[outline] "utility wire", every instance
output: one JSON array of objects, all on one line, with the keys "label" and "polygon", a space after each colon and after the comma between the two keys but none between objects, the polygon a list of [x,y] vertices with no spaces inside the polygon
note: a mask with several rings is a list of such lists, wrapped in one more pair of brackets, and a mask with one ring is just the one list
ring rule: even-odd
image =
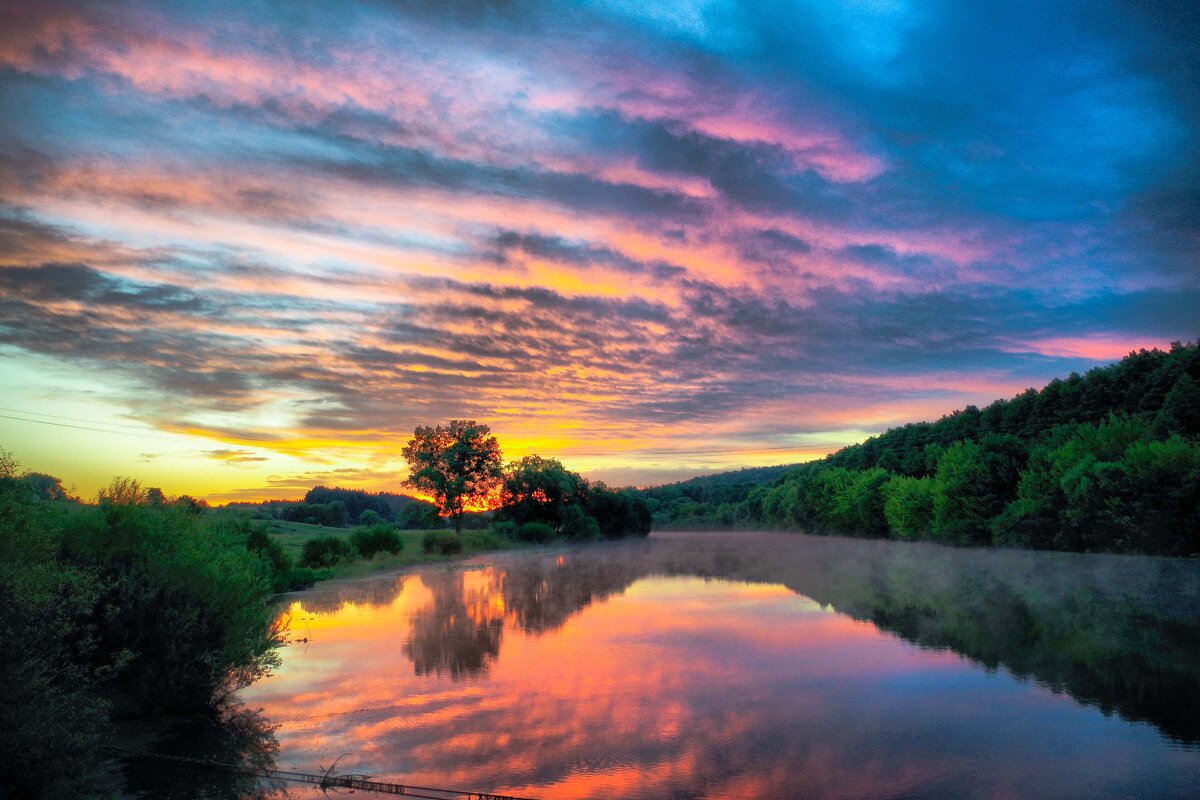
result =
[{"label": "utility wire", "polygon": [[[1025,426],[1025,422],[1013,422],[970,433],[945,432],[926,430],[918,441],[894,445],[872,445],[871,440],[901,431],[906,426],[898,426],[872,436],[861,442],[848,444],[830,443],[783,446],[681,450],[631,450],[620,452],[555,452],[554,456],[577,458],[612,458],[637,456],[662,457],[697,455],[728,455],[767,452],[815,454],[831,454],[849,447],[866,447],[872,454],[920,449],[930,444],[947,444],[966,439],[972,440],[988,434],[1003,433],[1018,434]],[[75,418],[0,407],[0,411],[7,411],[32,416],[41,416],[76,422],[89,422],[90,426],[0,414],[0,419],[158,441],[178,443],[180,439],[156,434],[106,429],[95,425],[131,426],[105,422],[101,423]],[[1088,414],[1071,413],[1067,419],[1042,428],[1039,433],[1061,424],[1097,421],[1109,418],[1110,410]],[[263,446],[263,440],[241,438],[236,440]],[[914,426],[937,426],[938,422],[907,423]]]},{"label": "utility wire", "polygon": [[[658,456],[735,454],[767,451],[790,452],[826,452],[831,447],[839,447],[846,446],[832,443],[788,446],[659,451],[633,450],[622,452],[560,452],[555,455],[570,457],[619,457],[633,455]],[[1,419],[116,435],[129,436],[160,441],[178,442],[178,439],[147,433],[139,433],[101,428],[94,425],[119,425],[119,423],[99,423],[92,421],[15,409],[0,407],[0,411],[7,411],[34,416],[42,416],[79,422],[90,422],[90,426],[38,419],[31,419],[4,414],[0,414]],[[240,439],[240,441],[255,442],[260,440],[248,439]]]}]

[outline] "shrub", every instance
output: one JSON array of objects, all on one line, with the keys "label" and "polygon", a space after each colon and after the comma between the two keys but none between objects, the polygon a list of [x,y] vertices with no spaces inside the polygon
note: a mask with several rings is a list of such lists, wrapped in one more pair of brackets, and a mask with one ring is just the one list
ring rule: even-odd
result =
[{"label": "shrub", "polygon": [[470,550],[485,550],[503,548],[510,540],[498,534],[492,528],[487,530],[465,531],[462,538],[464,546]]},{"label": "shrub", "polygon": [[286,573],[273,577],[272,588],[276,593],[296,591],[310,587],[318,581],[330,576],[329,571],[324,569],[316,570],[306,567],[294,567]]},{"label": "shrub", "polygon": [[341,538],[333,535],[309,539],[304,546],[300,562],[300,566],[312,568],[332,567],[340,563],[352,560],[357,556],[357,552],[351,543]]},{"label": "shrub", "polygon": [[276,662],[271,650],[276,638],[270,624],[272,613],[264,601],[270,592],[270,569],[262,558],[246,549],[244,535],[202,525],[197,518],[176,508],[109,504],[73,519],[64,530],[62,557],[98,573],[103,585],[90,622],[95,649],[88,662],[96,668],[106,667],[105,689],[125,711],[136,713],[155,707],[176,710],[199,709],[209,704],[217,691],[249,681]]},{"label": "shrub", "polygon": [[567,505],[560,510],[561,534],[564,538],[576,541],[590,541],[599,539],[601,535],[599,525],[595,518],[588,515],[577,505]]},{"label": "shrub", "polygon": [[281,543],[260,527],[254,526],[246,534],[246,546],[249,551],[258,555],[269,567],[272,592],[278,593],[291,591],[311,585],[317,578],[307,579],[307,573],[312,573],[311,569],[299,574],[292,558],[285,551]]},{"label": "shrub", "polygon": [[555,536],[555,532],[553,528],[545,523],[534,522],[530,522],[521,525],[517,530],[517,538],[522,541],[538,543],[547,543],[554,540]]},{"label": "shrub", "polygon": [[435,553],[441,555],[449,555],[462,552],[463,543],[457,534],[450,531],[429,531],[422,537],[422,550],[426,553]]},{"label": "shrub", "polygon": [[362,557],[369,560],[373,559],[377,553],[384,552],[395,554],[400,552],[403,548],[403,542],[399,535],[389,523],[381,523],[357,529],[350,537],[350,541]]},{"label": "shrub", "polygon": [[516,539],[518,524],[510,520],[493,521],[490,531],[497,536],[509,539]]}]

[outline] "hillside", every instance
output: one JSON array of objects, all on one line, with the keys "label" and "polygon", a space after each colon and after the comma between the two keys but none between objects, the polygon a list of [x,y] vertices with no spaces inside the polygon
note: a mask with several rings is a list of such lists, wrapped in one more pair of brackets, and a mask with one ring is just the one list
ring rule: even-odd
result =
[{"label": "hillside", "polygon": [[1179,553],[1200,551],[1200,515],[1197,511],[1200,475],[1200,342],[1132,353],[1118,363],[1075,374],[980,409],[970,405],[935,422],[907,424],[807,464],[723,473],[643,491],[659,527],[778,527],[933,540],[964,544],[1002,544],[1066,549]]}]

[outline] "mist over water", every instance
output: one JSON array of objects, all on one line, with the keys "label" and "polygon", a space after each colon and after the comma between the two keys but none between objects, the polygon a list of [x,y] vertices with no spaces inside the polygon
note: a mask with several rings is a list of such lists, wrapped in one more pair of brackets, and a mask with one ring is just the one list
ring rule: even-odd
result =
[{"label": "mist over water", "polygon": [[311,771],[347,752],[342,768],[400,782],[545,797],[1194,797],[1200,759],[1200,563],[1185,560],[973,550],[789,534],[703,534],[654,535],[649,540],[488,556],[468,563],[331,583],[294,595],[286,609],[294,636],[310,640],[287,648],[279,672],[242,692],[242,700],[277,727],[278,767]]}]

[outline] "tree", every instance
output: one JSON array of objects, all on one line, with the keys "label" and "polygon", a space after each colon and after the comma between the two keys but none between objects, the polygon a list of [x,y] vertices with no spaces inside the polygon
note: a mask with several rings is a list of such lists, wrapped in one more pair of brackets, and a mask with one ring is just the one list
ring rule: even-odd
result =
[{"label": "tree", "polygon": [[558,530],[561,523],[561,513],[568,502],[579,493],[581,481],[579,475],[566,469],[559,461],[533,455],[524,457],[507,467],[502,494],[503,513],[505,517],[519,524],[530,522],[543,522]]},{"label": "tree", "polygon": [[894,476],[883,487],[882,492],[885,499],[884,510],[889,530],[901,538],[914,539],[927,537],[931,529],[934,509],[934,480],[930,477],[919,478],[903,476]]},{"label": "tree", "polygon": [[463,515],[468,504],[485,502],[500,488],[502,477],[502,457],[498,442],[488,427],[471,420],[452,420],[445,426],[418,426],[402,453],[411,470],[405,485],[432,496],[441,513],[452,519],[456,532],[461,535]]},{"label": "tree", "polygon": [[119,476],[114,478],[108,487],[99,490],[98,499],[101,504],[122,505],[145,505],[148,501],[148,495],[137,480]]}]

